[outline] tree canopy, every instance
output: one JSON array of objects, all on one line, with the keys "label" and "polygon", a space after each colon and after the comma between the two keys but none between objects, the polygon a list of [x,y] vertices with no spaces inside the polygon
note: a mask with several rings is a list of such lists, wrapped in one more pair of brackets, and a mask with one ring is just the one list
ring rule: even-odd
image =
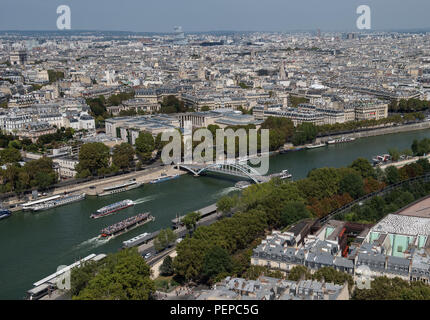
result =
[{"label": "tree canopy", "polygon": [[75,287],[72,291],[75,294],[72,299],[79,300],[149,300],[155,291],[154,283],[150,278],[150,269],[138,252],[136,248],[122,250],[117,253],[108,255],[99,265],[95,267],[91,266],[81,270],[72,269],[72,279],[77,279]]}]

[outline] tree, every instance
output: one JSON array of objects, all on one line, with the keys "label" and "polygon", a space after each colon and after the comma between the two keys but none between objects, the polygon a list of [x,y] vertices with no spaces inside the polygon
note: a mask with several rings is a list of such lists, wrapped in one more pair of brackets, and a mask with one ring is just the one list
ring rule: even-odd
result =
[{"label": "tree", "polygon": [[390,156],[393,162],[394,161],[398,161],[400,157],[400,153],[397,148],[390,148],[388,151]]},{"label": "tree", "polygon": [[141,157],[142,161],[148,161],[151,159],[151,155],[152,153],[155,149],[155,142],[153,137],[150,133],[142,131],[136,139],[135,142],[136,150],[140,157]]},{"label": "tree", "polygon": [[182,218],[182,221],[186,227],[189,232],[190,230],[190,232],[195,230],[197,222],[200,218],[200,213],[198,212],[191,212],[186,215],[186,216]]},{"label": "tree", "polygon": [[116,145],[113,149],[112,162],[118,167],[123,170],[129,168],[134,158],[135,152],[133,148],[130,144],[126,143],[121,143],[120,145]]},{"label": "tree", "polygon": [[426,138],[425,138],[421,140],[420,141],[416,140],[413,141],[411,148],[415,156],[422,156],[430,152],[430,139]]},{"label": "tree", "polygon": [[224,196],[217,201],[217,210],[223,213],[224,214],[230,213],[237,203],[238,201],[237,197]]},{"label": "tree", "polygon": [[183,101],[180,100],[173,95],[169,95],[169,96],[163,98],[162,102],[161,103],[160,113],[170,113],[187,112],[188,110]]},{"label": "tree", "polygon": [[103,95],[100,96],[96,98],[90,98],[86,99],[86,104],[90,106],[91,112],[95,117],[97,117],[101,116],[106,113],[106,104],[105,106],[106,101]]},{"label": "tree", "polygon": [[53,168],[53,163],[52,159],[46,157],[42,157],[42,158],[28,162],[24,165],[23,169],[27,175],[30,182],[30,187],[37,187],[41,189],[45,189],[57,181],[57,176]]},{"label": "tree", "polygon": [[355,199],[356,199],[364,195],[364,185],[363,180],[359,173],[357,172],[351,172],[343,177],[340,181],[339,186],[339,190],[340,194],[347,193],[350,195]]},{"label": "tree", "polygon": [[312,215],[311,214],[310,212],[306,207],[304,203],[299,201],[290,201],[285,205],[282,211],[281,216],[281,223],[285,226],[291,225],[291,224],[303,219],[308,218]]},{"label": "tree", "polygon": [[228,252],[223,248],[218,246],[214,246],[205,254],[203,262],[203,277],[205,280],[210,282],[220,274],[228,273],[232,271],[233,267],[233,264]]},{"label": "tree", "polygon": [[349,167],[355,170],[364,178],[372,177],[375,178],[375,171],[374,169],[368,160],[364,158],[359,158],[355,160],[354,160],[350,166]]},{"label": "tree", "polygon": [[174,270],[173,271],[172,258],[169,256],[167,256],[163,261],[163,262],[159,269],[161,275],[165,276],[169,276],[173,274]]},{"label": "tree", "polygon": [[400,177],[399,170],[394,166],[390,166],[385,169],[386,182],[389,184],[394,184],[400,182]]},{"label": "tree", "polygon": [[80,291],[79,295],[73,297],[73,299],[80,300],[148,300],[155,291],[155,287],[153,282],[150,278],[150,269],[144,260],[137,251],[137,248],[121,250],[117,253],[108,255],[98,269],[94,277],[91,277],[86,286]]},{"label": "tree", "polygon": [[78,296],[83,289],[87,286],[89,282],[96,274],[100,264],[94,261],[85,261],[80,267],[76,267],[71,270],[71,292],[72,296]]},{"label": "tree", "polygon": [[350,274],[344,272],[338,271],[331,267],[324,267],[322,268],[321,268],[313,274],[312,278],[315,280],[322,281],[323,279],[328,283],[335,283],[333,284],[343,285],[346,281],[348,284],[349,290],[351,290],[354,284],[354,280]]},{"label": "tree", "polygon": [[308,122],[304,122],[299,125],[298,125],[294,134],[292,138],[292,141],[294,145],[302,145],[306,143],[312,142],[315,139],[318,132],[318,128],[313,124]]},{"label": "tree", "polygon": [[89,173],[95,176],[100,174],[102,169],[105,169],[109,167],[109,160],[110,156],[108,147],[102,143],[95,142],[93,143],[89,143],[82,145],[79,154],[79,162],[76,168],[79,177],[83,177],[83,175]]},{"label": "tree", "polygon": [[288,275],[288,280],[297,281],[304,279],[303,280],[311,279],[313,277],[312,276],[307,267],[300,265],[296,265],[298,266],[294,266],[290,271]]},{"label": "tree", "polygon": [[14,148],[5,148],[7,149],[0,150],[0,164],[14,163],[18,162],[22,160],[22,157],[20,151]]},{"label": "tree", "polygon": [[168,247],[175,241],[177,236],[176,235],[173,231],[174,230],[167,228],[169,229],[162,229],[154,240],[154,247],[157,251],[161,251]]}]

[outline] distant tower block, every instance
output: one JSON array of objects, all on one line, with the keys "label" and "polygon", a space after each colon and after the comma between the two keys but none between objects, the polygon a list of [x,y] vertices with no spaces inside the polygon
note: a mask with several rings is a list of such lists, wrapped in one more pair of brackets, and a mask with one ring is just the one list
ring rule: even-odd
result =
[{"label": "distant tower block", "polygon": [[285,70],[285,62],[283,62],[285,61],[281,62],[280,67],[279,76],[281,80],[286,80],[287,78]]},{"label": "distant tower block", "polygon": [[174,42],[178,44],[186,44],[186,40],[185,35],[183,31],[181,26],[175,26],[174,29]]}]

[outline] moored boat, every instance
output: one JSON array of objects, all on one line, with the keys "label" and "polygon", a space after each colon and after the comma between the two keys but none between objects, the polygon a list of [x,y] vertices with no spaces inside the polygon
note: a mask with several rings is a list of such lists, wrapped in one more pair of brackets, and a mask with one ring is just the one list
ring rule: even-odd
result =
[{"label": "moored boat", "polygon": [[31,209],[32,210],[36,212],[37,211],[41,211],[50,209],[64,205],[76,202],[85,199],[86,195],[85,193],[81,193],[83,194],[70,195],[64,196],[57,199],[52,200],[34,205]]},{"label": "moored boat", "polygon": [[3,219],[10,217],[12,214],[13,213],[9,210],[5,209],[0,209],[0,220]]},{"label": "moored boat", "polygon": [[323,147],[327,145],[325,143],[321,143],[319,144],[315,144],[309,145],[305,148],[309,149],[313,149]]},{"label": "moored boat", "polygon": [[175,174],[175,175],[159,177],[149,182],[152,184],[158,183],[174,179],[179,177],[179,174]]},{"label": "moored boat", "polygon": [[96,194],[99,196],[104,196],[118,193],[131,190],[139,187],[143,185],[143,183],[135,181],[137,180],[135,179],[131,179],[124,183],[104,188],[102,192]]},{"label": "moored boat", "polygon": [[340,137],[342,138],[335,139],[331,139],[327,141],[327,144],[336,144],[350,142],[355,141],[355,138],[351,137]]}]

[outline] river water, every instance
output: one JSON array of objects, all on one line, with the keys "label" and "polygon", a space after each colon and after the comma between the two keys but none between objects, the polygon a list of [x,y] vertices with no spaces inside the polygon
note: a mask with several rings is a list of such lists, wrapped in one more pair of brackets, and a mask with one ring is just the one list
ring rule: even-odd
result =
[{"label": "river water", "polygon": [[[67,265],[92,253],[105,253],[114,252],[120,249],[122,242],[144,232],[151,232],[171,226],[171,219],[216,202],[220,197],[236,190],[234,186],[238,179],[228,177],[208,176],[195,177],[190,175],[184,175],[179,178],[157,184],[145,184],[143,187],[115,195],[100,198],[90,197],[83,201],[65,206],[37,213],[19,212],[6,219],[0,221],[0,299],[20,299],[24,297],[27,290],[31,288],[33,283],[56,271],[58,265]],[[403,150],[410,147],[412,140],[430,136],[430,130],[418,131],[358,139],[351,143],[329,146],[316,149],[299,151],[270,157],[270,173],[288,169],[293,175],[293,179],[304,178],[311,169],[322,167],[339,167],[347,165],[360,156],[370,160],[374,155],[386,153],[391,146]],[[155,217],[155,221],[140,227],[109,241],[98,240],[99,231],[103,228],[138,213],[149,211]],[[114,215],[94,220],[89,218],[91,213],[103,206],[124,199],[135,200],[137,204]]]}]

